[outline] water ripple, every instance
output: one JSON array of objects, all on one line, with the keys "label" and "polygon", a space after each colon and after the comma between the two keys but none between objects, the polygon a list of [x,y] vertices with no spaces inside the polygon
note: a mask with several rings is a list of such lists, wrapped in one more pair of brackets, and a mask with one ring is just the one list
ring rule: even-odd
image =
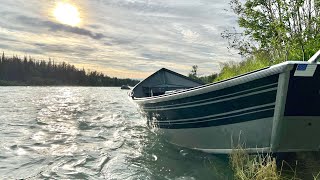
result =
[{"label": "water ripple", "polygon": [[[225,168],[227,162],[214,156],[179,148],[166,142],[146,127],[146,122],[139,114],[135,106],[127,97],[127,91],[122,91],[118,88],[70,87],[0,87],[0,140],[0,179],[113,179],[204,179],[217,177],[218,171]],[[229,171],[223,170],[223,180],[230,176]],[[212,166],[219,169],[214,171]],[[210,162],[215,161],[215,166]],[[210,161],[209,165],[205,162]]]}]

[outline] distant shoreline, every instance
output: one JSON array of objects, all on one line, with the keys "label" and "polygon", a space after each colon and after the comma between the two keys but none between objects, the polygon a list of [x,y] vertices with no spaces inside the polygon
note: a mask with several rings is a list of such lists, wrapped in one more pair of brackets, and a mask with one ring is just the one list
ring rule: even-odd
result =
[{"label": "distant shoreline", "polygon": [[0,86],[81,86],[104,87],[120,87],[123,85],[133,86],[140,82],[137,80],[126,78],[122,79],[114,77],[110,77],[100,72],[94,71],[89,71],[84,69],[79,69],[72,65],[65,62],[55,63],[55,61],[49,59],[48,61],[42,60],[36,60],[30,57],[21,58],[17,56],[9,57],[5,57],[4,52],[0,58]]},{"label": "distant shoreline", "polygon": [[107,86],[109,85],[101,86],[84,85],[78,85],[62,84],[55,84],[57,85],[50,84],[52,85],[48,84],[39,85],[41,84],[29,84],[22,82],[10,81],[6,81],[0,80],[0,87],[6,87],[15,86],[26,87],[30,86],[35,87],[121,87],[121,85],[115,86]]}]

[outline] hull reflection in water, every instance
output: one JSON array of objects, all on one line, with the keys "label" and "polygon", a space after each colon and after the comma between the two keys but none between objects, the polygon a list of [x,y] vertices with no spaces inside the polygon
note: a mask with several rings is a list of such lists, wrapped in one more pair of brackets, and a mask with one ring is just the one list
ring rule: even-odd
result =
[{"label": "hull reflection in water", "polygon": [[320,110],[320,72],[319,63],[315,63],[319,57],[320,51],[307,62],[295,61],[289,61],[212,84],[203,85],[187,77],[166,69],[161,69],[135,86],[130,95],[134,102],[138,104],[142,112],[147,118],[149,126],[159,128],[159,132],[173,144],[212,153],[230,153],[233,147],[239,144],[243,145],[248,152],[285,152],[308,151],[318,151],[320,147],[320,130]]}]

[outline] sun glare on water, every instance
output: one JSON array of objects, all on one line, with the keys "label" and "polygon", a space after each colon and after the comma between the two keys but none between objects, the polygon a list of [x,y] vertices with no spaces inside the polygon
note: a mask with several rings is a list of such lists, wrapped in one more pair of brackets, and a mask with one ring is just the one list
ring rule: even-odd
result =
[{"label": "sun glare on water", "polygon": [[78,11],[77,7],[69,3],[61,2],[59,3],[58,3],[54,10],[53,14],[57,21],[61,22],[60,23],[72,26],[76,26],[80,24],[81,20],[79,11]]}]

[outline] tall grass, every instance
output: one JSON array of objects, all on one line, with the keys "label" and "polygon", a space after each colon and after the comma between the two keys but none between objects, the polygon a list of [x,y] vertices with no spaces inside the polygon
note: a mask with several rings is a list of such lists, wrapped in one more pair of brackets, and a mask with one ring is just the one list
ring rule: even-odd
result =
[{"label": "tall grass", "polygon": [[221,70],[217,78],[213,81],[219,81],[227,79],[233,77],[252,71],[264,68],[280,62],[285,61],[281,58],[275,60],[271,60],[269,55],[267,53],[263,53],[259,52],[261,53],[257,53],[243,61],[239,62],[240,63],[232,62],[222,63],[221,66]]},{"label": "tall grass", "polygon": [[277,180],[281,179],[281,171],[277,170],[276,160],[270,155],[249,155],[249,154],[245,152],[245,150],[240,147],[236,147],[230,155],[230,160],[231,166],[234,172],[235,179],[242,180],[263,180],[268,179]]},{"label": "tall grass", "polygon": [[[298,162],[296,159],[293,166],[289,163],[283,160],[282,159],[281,165],[278,166],[276,158],[269,154],[259,154],[249,155],[241,146],[237,146],[239,147],[234,148],[232,152],[229,156],[230,160],[230,164],[234,172],[234,178],[238,180],[294,180],[307,179],[320,180],[320,173],[318,168],[314,169],[315,171],[310,172],[305,169],[301,169],[303,173],[302,178],[298,177],[297,173],[300,167],[298,166]],[[313,160],[309,158],[305,158],[302,160],[308,162]],[[319,173],[312,173],[317,172]]]}]

